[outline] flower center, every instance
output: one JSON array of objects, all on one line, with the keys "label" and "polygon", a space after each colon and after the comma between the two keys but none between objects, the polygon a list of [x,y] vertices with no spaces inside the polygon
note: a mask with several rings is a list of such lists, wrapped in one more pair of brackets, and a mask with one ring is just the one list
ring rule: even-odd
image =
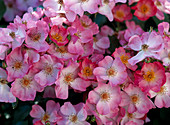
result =
[{"label": "flower center", "polygon": [[30,33],[29,36],[30,37],[32,41],[36,42],[40,40],[41,36],[41,34],[39,33]]},{"label": "flower center", "polygon": [[75,123],[78,119],[77,115],[70,115],[69,118],[71,122]]},{"label": "flower center", "polygon": [[0,83],[3,84],[3,85],[8,83],[8,81],[6,79],[0,78]]},{"label": "flower center", "polygon": [[52,35],[52,38],[56,40],[58,41],[56,42],[63,42],[62,39],[63,39],[62,36],[57,33],[54,35]]},{"label": "flower center", "polygon": [[106,71],[106,72],[108,76],[115,76],[116,74],[116,73],[115,69],[111,68]]},{"label": "flower center", "polygon": [[163,86],[159,89],[161,90],[157,93],[163,95],[167,93],[167,87],[165,86]]},{"label": "flower center", "polygon": [[116,16],[119,18],[123,18],[124,16],[124,12],[120,11],[116,11]]},{"label": "flower center", "polygon": [[138,95],[134,94],[136,95],[132,95],[131,97],[131,101],[135,104],[138,103],[139,99]]},{"label": "flower center", "polygon": [[103,0],[103,3],[108,4],[109,2],[109,0]]},{"label": "flower center", "polygon": [[62,4],[61,5],[63,4],[63,0],[58,0],[58,4]]},{"label": "flower center", "polygon": [[147,50],[149,46],[147,44],[143,44],[142,46],[142,50],[144,51],[148,51]]},{"label": "flower center", "polygon": [[82,26],[86,28],[90,26],[86,23],[87,22],[82,21],[81,22]]},{"label": "flower center", "polygon": [[45,73],[49,75],[53,73],[53,67],[51,65],[47,65],[45,68]]},{"label": "flower center", "polygon": [[128,56],[123,54],[120,58],[123,64],[124,62],[124,64],[128,63],[129,56],[128,58]]},{"label": "flower center", "polygon": [[48,121],[49,117],[49,115],[45,113],[43,117],[42,116],[42,121],[46,121],[44,122]]},{"label": "flower center", "polygon": [[22,86],[25,87],[29,87],[29,86],[31,82],[31,80],[27,78],[23,78],[21,81]]},{"label": "flower center", "polygon": [[156,4],[155,2],[156,6],[161,6],[161,2],[160,4],[159,0],[156,0]]},{"label": "flower center", "polygon": [[14,39],[16,36],[15,37],[15,32],[11,32],[9,35]]},{"label": "flower center", "polygon": [[13,7],[13,4],[12,3],[8,3],[8,7],[11,8]]},{"label": "flower center", "polygon": [[110,94],[108,92],[104,92],[100,95],[102,100],[104,101],[108,101],[110,98]]},{"label": "flower center", "polygon": [[149,11],[149,7],[145,4],[143,4],[140,9],[142,10],[140,11],[144,14],[145,14]]},{"label": "flower center", "polygon": [[168,54],[168,59],[170,59],[170,51]]},{"label": "flower center", "polygon": [[133,114],[131,113],[127,113],[128,118],[133,118]]},{"label": "flower center", "polygon": [[74,80],[72,74],[70,73],[66,75],[65,74],[64,81],[65,83],[69,85],[71,81],[72,82]]},{"label": "flower center", "polygon": [[86,76],[90,76],[94,73],[92,73],[92,69],[89,67],[85,67],[83,70],[83,74]]},{"label": "flower center", "polygon": [[154,80],[155,77],[154,72],[155,71],[146,71],[148,72],[144,73],[143,77],[146,81],[150,82]]},{"label": "flower center", "polygon": [[93,41],[96,43],[98,41],[96,37],[93,37]]},{"label": "flower center", "polygon": [[21,69],[22,65],[22,63],[17,61],[13,64],[15,65],[12,67],[16,70],[17,70]]},{"label": "flower center", "polygon": [[67,53],[67,48],[64,46],[58,46],[56,49],[57,52],[63,53]]}]

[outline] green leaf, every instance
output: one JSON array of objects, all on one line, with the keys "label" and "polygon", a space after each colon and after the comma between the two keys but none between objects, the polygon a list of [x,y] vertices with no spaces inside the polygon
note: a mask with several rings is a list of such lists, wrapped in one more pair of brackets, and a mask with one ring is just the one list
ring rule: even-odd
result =
[{"label": "green leaf", "polygon": [[99,14],[98,13],[94,19],[94,21],[97,25],[98,24],[99,27],[103,25],[107,20],[106,16]]},{"label": "green leaf", "polygon": [[16,123],[25,119],[29,114],[31,110],[31,106],[27,105],[23,105],[25,106],[20,106],[20,107],[15,109],[14,116],[14,121],[12,122]]},{"label": "green leaf", "polygon": [[0,20],[1,20],[6,10],[6,7],[3,0],[0,0]]}]

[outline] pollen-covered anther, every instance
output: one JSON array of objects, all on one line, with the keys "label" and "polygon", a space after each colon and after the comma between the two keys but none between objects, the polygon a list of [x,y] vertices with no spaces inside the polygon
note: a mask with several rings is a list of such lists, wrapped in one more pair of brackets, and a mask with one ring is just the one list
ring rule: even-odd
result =
[{"label": "pollen-covered anther", "polygon": [[117,73],[117,71],[113,68],[109,68],[106,72],[108,76],[115,76]]},{"label": "pollen-covered anther", "polygon": [[14,69],[17,70],[21,69],[22,67],[22,63],[18,61],[16,61],[13,66]]},{"label": "pollen-covered anther", "polygon": [[7,84],[8,82],[6,79],[0,78],[0,83],[3,84]]},{"label": "pollen-covered anther", "polygon": [[131,101],[135,104],[139,102],[139,96],[135,94],[136,95],[132,95],[131,97]]},{"label": "pollen-covered anther", "polygon": [[110,99],[110,94],[108,92],[105,92],[101,93],[100,97],[101,95],[101,100],[104,101],[109,101]]},{"label": "pollen-covered anther", "polygon": [[25,87],[29,87],[29,86],[31,82],[32,81],[28,78],[23,78],[21,81],[22,86]]},{"label": "pollen-covered anther", "polygon": [[55,50],[58,52],[63,54],[68,52],[66,47],[64,46],[58,46]]},{"label": "pollen-covered anther", "polygon": [[45,68],[45,73],[49,75],[51,75],[53,72],[53,67],[51,65],[47,65]]},{"label": "pollen-covered anther", "polygon": [[147,50],[149,46],[147,44],[143,44],[142,46],[142,50],[145,51]]},{"label": "pollen-covered anther", "polygon": [[42,121],[46,121],[44,122],[48,121],[48,120],[50,116],[49,115],[45,113],[42,118]]},{"label": "pollen-covered anther", "polygon": [[150,82],[154,80],[155,78],[154,71],[146,71],[148,72],[144,73],[143,77],[146,81]]},{"label": "pollen-covered anther", "polygon": [[41,37],[41,34],[39,33],[34,33],[36,34],[31,34],[31,40],[35,42],[39,41]]},{"label": "pollen-covered anther", "polygon": [[146,13],[149,11],[149,7],[147,5],[143,4],[140,9],[141,9],[141,12],[145,14]]},{"label": "pollen-covered anther", "polygon": [[117,17],[122,18],[124,17],[124,12],[122,11],[116,11],[116,13]]},{"label": "pollen-covered anther", "polygon": [[70,73],[66,75],[65,74],[64,81],[65,83],[69,85],[70,85],[70,81],[71,82],[74,80],[72,74]]},{"label": "pollen-covered anther", "polygon": [[69,120],[74,123],[76,123],[78,119],[77,115],[74,114],[69,116]]},{"label": "pollen-covered anther", "polygon": [[16,37],[15,32],[11,32],[9,35],[14,39]]},{"label": "pollen-covered anther", "polygon": [[160,91],[158,93],[162,95],[166,94],[168,91],[166,86],[162,86],[160,89]]},{"label": "pollen-covered anther", "polygon": [[55,35],[51,35],[53,36],[51,37],[59,42],[63,42],[62,38],[63,40],[62,36],[57,33]]},{"label": "pollen-covered anther", "polygon": [[109,0],[103,0],[103,3],[108,4],[109,2]]},{"label": "pollen-covered anther", "polygon": [[128,118],[133,118],[133,114],[131,113],[127,113]]},{"label": "pollen-covered anther", "polygon": [[123,54],[120,58],[123,64],[129,63],[128,62],[129,57],[128,56]]},{"label": "pollen-covered anther", "polygon": [[83,74],[86,76],[91,76],[93,73],[91,68],[89,67],[85,67],[83,70]]}]

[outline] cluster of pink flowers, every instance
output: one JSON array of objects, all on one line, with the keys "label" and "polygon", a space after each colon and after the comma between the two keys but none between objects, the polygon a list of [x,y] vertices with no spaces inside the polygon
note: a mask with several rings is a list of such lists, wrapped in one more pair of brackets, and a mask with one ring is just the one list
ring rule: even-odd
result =
[{"label": "cluster of pink flowers", "polygon": [[[151,30],[146,32],[132,21],[126,21],[127,29],[119,32],[117,37],[120,41],[121,47],[114,49],[116,50],[112,53],[107,49],[110,48],[110,41],[109,37],[118,34],[106,25],[99,28],[97,24],[92,21],[89,16],[84,15],[84,11],[93,14],[97,12],[106,16],[111,22],[114,16],[116,21],[130,20],[133,16],[130,11],[131,9],[125,4],[114,5],[119,2],[123,3],[128,2],[125,0],[45,0],[43,4],[44,8],[39,8],[35,11],[30,11],[24,14],[23,17],[16,16],[13,23],[10,23],[7,28],[0,28],[0,57],[3,65],[0,69],[0,101],[14,103],[17,98],[22,101],[34,101],[37,92],[44,92],[44,97],[56,98],[65,100],[68,99],[70,89],[73,89],[75,93],[87,92],[86,99],[78,104],[74,105],[67,101],[62,105],[50,99],[46,104],[46,113],[42,107],[37,104],[33,105],[30,113],[31,117],[36,118],[33,121],[34,125],[52,124],[65,125],[91,125],[86,121],[86,117],[95,116],[98,125],[115,125],[120,123],[122,125],[141,125],[149,119],[146,116],[150,109],[155,108],[170,107],[170,74],[168,70],[170,62],[170,38],[169,25],[167,22],[163,22],[158,25],[158,31]],[[169,0],[149,0],[129,0],[130,5],[134,2],[138,2],[133,8],[137,17],[142,20],[146,20],[150,17],[162,12],[170,13],[170,9],[168,5],[170,4]],[[7,86],[11,83],[11,87]]]}]

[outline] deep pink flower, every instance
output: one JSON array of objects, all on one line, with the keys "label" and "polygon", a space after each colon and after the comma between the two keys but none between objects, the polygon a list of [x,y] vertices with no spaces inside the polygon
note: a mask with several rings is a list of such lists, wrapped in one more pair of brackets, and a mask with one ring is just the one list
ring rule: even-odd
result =
[{"label": "deep pink flower", "polygon": [[137,18],[143,21],[147,20],[148,19],[156,14],[157,10],[156,6],[155,6],[153,1],[151,0],[147,1],[149,0],[139,0],[139,1],[136,6],[135,6],[131,8],[136,10],[135,11],[134,15],[138,17]]},{"label": "deep pink flower", "polygon": [[58,46],[62,46],[68,43],[68,41],[67,37],[68,33],[67,29],[62,26],[58,26],[54,25],[54,27],[53,25],[50,31],[49,35],[52,41],[56,43]]},{"label": "deep pink flower", "polygon": [[152,63],[144,63],[143,67],[142,67],[141,71],[136,71],[134,75],[135,77],[135,84],[138,84],[139,86],[142,90],[142,91],[147,92],[150,90],[152,90],[156,92],[160,91],[161,86],[166,82],[165,70],[163,66],[160,62],[154,62]]},{"label": "deep pink flower", "polygon": [[82,78],[86,80],[91,80],[95,79],[95,77],[93,73],[93,71],[96,66],[96,64],[91,62],[92,61],[87,58],[86,58],[82,61],[80,69],[80,73],[77,74]]},{"label": "deep pink flower", "polygon": [[125,20],[129,20],[132,19],[132,15],[130,7],[129,7],[125,4],[120,4],[122,5],[118,5],[113,8],[112,11],[115,21],[121,22]]}]

